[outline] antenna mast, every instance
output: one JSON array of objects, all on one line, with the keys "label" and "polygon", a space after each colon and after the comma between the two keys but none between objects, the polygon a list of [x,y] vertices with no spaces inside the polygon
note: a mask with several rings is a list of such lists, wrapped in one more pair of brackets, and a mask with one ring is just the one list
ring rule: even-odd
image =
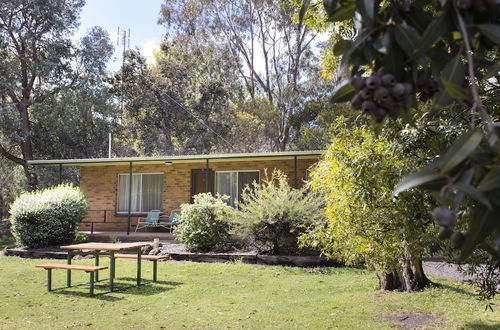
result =
[{"label": "antenna mast", "polygon": [[124,101],[123,96],[124,92],[123,77],[123,72],[125,61],[125,54],[127,49],[130,49],[130,27],[127,32],[127,29],[122,29],[120,32],[120,27],[118,27],[117,42],[117,46],[118,46],[122,45],[123,49],[122,54],[122,67],[121,92],[120,105],[122,113],[123,115],[124,105]]}]

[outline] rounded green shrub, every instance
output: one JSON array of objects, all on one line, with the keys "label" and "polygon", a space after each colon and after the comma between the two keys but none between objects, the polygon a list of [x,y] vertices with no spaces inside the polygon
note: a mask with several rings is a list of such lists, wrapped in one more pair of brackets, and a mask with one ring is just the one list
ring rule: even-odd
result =
[{"label": "rounded green shrub", "polygon": [[78,225],[88,213],[88,206],[84,195],[79,188],[68,185],[60,185],[58,186],[44,190],[25,193],[19,196],[12,205],[10,211],[11,215],[12,229],[17,244],[31,248],[37,248],[70,243],[74,240]]},{"label": "rounded green shrub", "polygon": [[174,231],[176,238],[190,249],[205,251],[210,250],[225,242],[229,235],[230,225],[230,219],[233,208],[227,205],[228,197],[218,195],[214,197],[209,193],[203,193],[194,196],[194,204],[181,204],[181,215],[177,218],[178,224]]}]

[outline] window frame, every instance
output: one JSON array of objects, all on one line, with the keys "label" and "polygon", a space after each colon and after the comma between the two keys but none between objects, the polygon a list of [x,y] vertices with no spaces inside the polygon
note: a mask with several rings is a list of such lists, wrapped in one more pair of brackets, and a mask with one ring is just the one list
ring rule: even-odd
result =
[{"label": "window frame", "polygon": [[[160,193],[161,199],[160,211],[163,212],[163,204],[164,182],[164,178],[165,172],[143,172],[139,173],[132,173],[132,176],[137,175],[141,175],[140,192],[140,207],[142,210],[142,175],[162,175],[162,188]],[[126,215],[130,212],[128,210],[124,211],[119,211],[119,200],[120,176],[124,176],[128,179],[130,173],[119,173],[117,178],[116,191],[116,209],[115,211],[117,215]],[[149,213],[146,211],[132,211],[129,213],[143,215]]]},{"label": "window frame", "polygon": [[[258,182],[256,183],[260,184],[260,170],[224,170],[220,171],[213,171],[215,172],[214,179],[214,193],[219,193],[216,191],[217,185],[217,173],[238,173],[242,172],[244,173],[253,172],[253,173],[257,172],[258,174]],[[239,187],[239,175],[237,175],[236,178],[237,179],[236,186]],[[239,202],[240,196],[239,192],[237,192],[237,200],[234,202]]]}]

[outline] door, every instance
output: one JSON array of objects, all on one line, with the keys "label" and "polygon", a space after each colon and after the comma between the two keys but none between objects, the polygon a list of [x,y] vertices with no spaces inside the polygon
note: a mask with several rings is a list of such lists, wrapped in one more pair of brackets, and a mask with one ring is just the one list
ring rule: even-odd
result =
[{"label": "door", "polygon": [[[204,193],[206,188],[206,169],[195,169],[191,171],[192,182],[191,187],[191,202],[193,202],[193,196],[200,193]],[[214,173],[210,168],[208,171],[208,191],[214,195]]]}]

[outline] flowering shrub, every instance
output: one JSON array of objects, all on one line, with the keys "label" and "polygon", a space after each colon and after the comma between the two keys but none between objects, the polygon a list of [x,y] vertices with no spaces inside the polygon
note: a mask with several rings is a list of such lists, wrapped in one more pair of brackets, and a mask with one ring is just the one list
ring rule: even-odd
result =
[{"label": "flowering shrub", "polygon": [[36,248],[62,244],[73,242],[77,229],[78,225],[87,214],[88,210],[88,206],[85,197],[79,188],[68,185],[60,185],[58,186],[44,190],[31,192],[20,195],[12,205],[10,209],[13,235],[16,239],[16,243],[25,247]]},{"label": "flowering shrub", "polygon": [[174,231],[176,238],[190,249],[203,251],[210,250],[223,243],[228,238],[230,227],[230,217],[234,209],[226,204],[228,197],[219,195],[213,196],[209,193],[203,193],[194,196],[194,204],[181,204],[181,215],[177,218],[178,224]]}]

